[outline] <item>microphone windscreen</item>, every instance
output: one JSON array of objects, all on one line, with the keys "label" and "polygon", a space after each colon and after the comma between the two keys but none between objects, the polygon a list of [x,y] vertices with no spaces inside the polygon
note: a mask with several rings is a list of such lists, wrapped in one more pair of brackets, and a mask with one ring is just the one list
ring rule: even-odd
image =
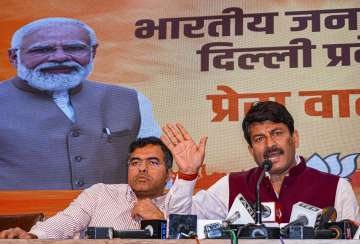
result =
[{"label": "microphone windscreen", "polygon": [[267,172],[271,170],[272,166],[272,161],[268,159],[266,159],[262,164],[263,169]]},{"label": "microphone windscreen", "polygon": [[224,219],[228,219],[233,217],[236,212],[239,212],[240,218],[238,218],[232,223],[235,224],[244,224],[255,223],[254,219],[255,217],[255,213],[252,207],[249,203],[243,196],[240,192],[234,200],[234,201],[230,209],[226,218]]}]

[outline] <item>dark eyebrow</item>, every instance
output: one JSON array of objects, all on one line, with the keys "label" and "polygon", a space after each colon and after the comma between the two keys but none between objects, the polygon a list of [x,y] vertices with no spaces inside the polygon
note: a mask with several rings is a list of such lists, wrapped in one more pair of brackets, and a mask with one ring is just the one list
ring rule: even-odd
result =
[{"label": "dark eyebrow", "polygon": [[258,134],[252,135],[251,138],[257,137],[260,136],[264,136],[264,133],[260,133]]},{"label": "dark eyebrow", "polygon": [[61,46],[66,47],[81,47],[85,48],[90,47],[88,45],[79,43],[75,43],[73,44],[65,44]]},{"label": "dark eyebrow", "polygon": [[270,133],[272,133],[278,130],[283,131],[283,129],[281,128],[275,128],[271,130]]},{"label": "dark eyebrow", "polygon": [[130,156],[129,161],[134,160],[142,160],[140,158],[136,157],[131,157]]},{"label": "dark eyebrow", "polygon": [[[154,159],[159,161],[161,160],[157,157],[149,157],[144,159],[148,160],[154,160]],[[132,157],[128,160],[130,161],[135,160],[145,160],[143,159],[138,157]]]},{"label": "dark eyebrow", "polygon": [[[282,131],[285,129],[278,127],[275,128],[271,130],[270,129],[270,134],[273,133],[278,130]],[[252,135],[251,138],[254,138],[260,136],[264,136],[264,133],[260,133],[258,134]]]},{"label": "dark eyebrow", "polygon": [[30,50],[31,49],[46,48],[50,47],[54,47],[54,45],[43,43],[38,43],[31,45],[27,48]]},{"label": "dark eyebrow", "polygon": [[38,50],[50,48],[54,48],[54,46],[48,45],[40,45],[42,46],[38,45],[40,46],[34,46],[28,49],[28,51]]},{"label": "dark eyebrow", "polygon": [[[55,48],[56,46],[57,45],[49,44],[34,44],[29,47],[28,50],[34,50],[46,48]],[[66,47],[81,47],[85,48],[90,47],[86,44],[81,42],[69,42],[71,43],[66,43],[61,46]]]},{"label": "dark eyebrow", "polygon": [[150,157],[146,159],[149,160],[155,160],[159,161],[161,160],[157,157]]}]

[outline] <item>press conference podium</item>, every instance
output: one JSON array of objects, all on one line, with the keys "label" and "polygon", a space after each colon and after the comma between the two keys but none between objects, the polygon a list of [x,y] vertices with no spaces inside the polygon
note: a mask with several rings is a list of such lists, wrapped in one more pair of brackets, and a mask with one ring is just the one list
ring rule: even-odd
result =
[{"label": "press conference podium", "polygon": [[[7,215],[33,213],[37,213],[42,212],[45,216],[47,218],[67,207],[71,201],[79,195],[82,191],[74,190],[34,190],[30,191],[0,191],[0,215]],[[149,244],[154,244],[158,243],[167,244],[177,243],[186,244],[195,244],[199,243],[204,244],[221,244],[226,243],[230,244],[231,240],[227,239],[217,240],[209,239],[197,241],[193,239],[171,240],[139,239],[124,239],[102,240],[81,240],[77,239],[65,240],[12,240],[0,239],[0,244],[47,244],[51,243],[64,244],[125,244],[123,243],[138,244],[142,243]],[[332,244],[355,243],[360,244],[360,240],[283,240],[283,243],[288,244]],[[278,244],[282,242],[279,240],[247,240],[242,239],[237,241],[240,244]]]},{"label": "press conference podium", "polygon": [[[177,243],[182,244],[231,244],[231,240],[200,240],[198,241],[193,239],[185,240],[186,239],[178,240],[161,240],[139,239],[124,239],[102,240],[12,240],[0,239],[0,244],[50,244],[48,243],[57,244],[126,244],[158,244],[156,243],[165,244],[173,244]],[[238,243],[241,244],[278,244],[282,243],[287,244],[359,244],[360,242],[359,240],[283,240],[283,243],[279,240],[239,240]]]}]

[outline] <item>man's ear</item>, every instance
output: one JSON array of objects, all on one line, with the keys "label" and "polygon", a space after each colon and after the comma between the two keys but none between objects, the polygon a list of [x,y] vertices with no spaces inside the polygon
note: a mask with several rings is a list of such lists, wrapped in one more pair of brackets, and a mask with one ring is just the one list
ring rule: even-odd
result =
[{"label": "man's ear", "polygon": [[96,44],[91,47],[92,51],[91,54],[92,52],[92,58],[94,59],[96,55],[96,51],[98,46],[98,44]]},{"label": "man's ear", "polygon": [[298,131],[295,129],[292,136],[293,138],[294,144],[296,149],[297,148],[299,147],[299,138]]},{"label": "man's ear", "polygon": [[8,55],[9,61],[16,69],[17,65],[17,53],[18,49],[8,49]]},{"label": "man's ear", "polygon": [[251,155],[254,156],[253,147],[252,146],[248,144],[248,150]]}]

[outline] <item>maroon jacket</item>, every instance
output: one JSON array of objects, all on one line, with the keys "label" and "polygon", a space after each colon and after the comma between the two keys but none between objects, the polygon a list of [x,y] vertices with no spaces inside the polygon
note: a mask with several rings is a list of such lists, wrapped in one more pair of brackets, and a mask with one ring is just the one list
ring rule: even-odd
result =
[{"label": "maroon jacket", "polygon": [[[278,199],[268,177],[265,177],[260,187],[260,197],[262,202],[277,202],[281,207],[282,212],[281,222],[289,222],[292,208],[292,205],[300,201],[322,208],[332,206],[334,208],[336,191],[339,178],[340,177],[329,174],[307,167],[303,157],[301,162],[290,170],[289,175],[284,178]],[[257,167],[248,171],[232,173],[229,176],[229,210],[238,193],[241,193],[249,202],[254,203],[256,198],[256,184],[261,172],[261,168]]]}]

